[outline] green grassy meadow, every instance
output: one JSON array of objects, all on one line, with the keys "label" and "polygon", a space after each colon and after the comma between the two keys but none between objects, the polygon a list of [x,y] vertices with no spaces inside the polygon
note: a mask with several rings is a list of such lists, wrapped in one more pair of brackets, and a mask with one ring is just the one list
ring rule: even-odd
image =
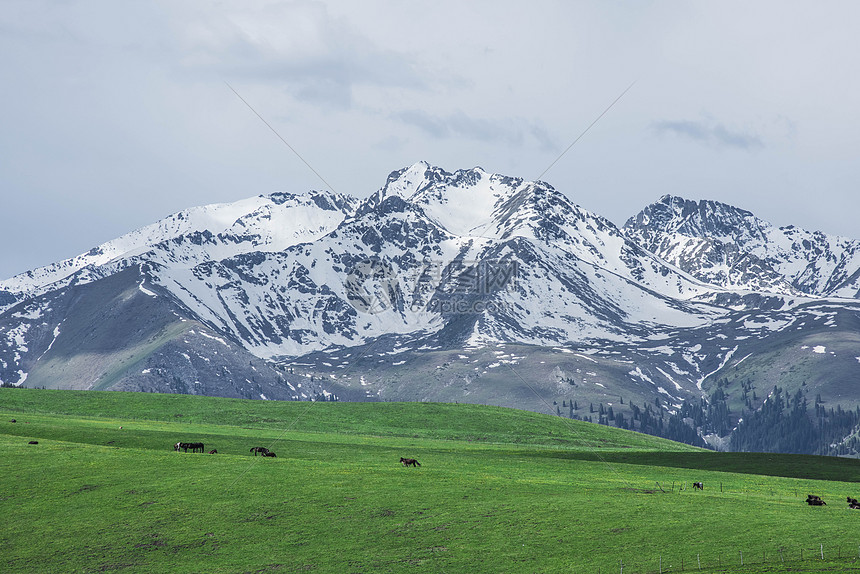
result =
[{"label": "green grassy meadow", "polygon": [[[472,405],[405,403],[288,403],[140,393],[0,389],[0,572],[470,572],[622,572],[752,572],[840,572],[860,570],[860,512],[847,510],[845,496],[860,496],[860,461],[808,456],[710,452],[635,433],[523,411]],[[201,442],[219,454],[175,453],[171,446],[179,440]],[[829,505],[811,508],[803,502],[810,492],[821,496]],[[278,458],[253,457],[251,446],[267,446]],[[421,468],[406,468],[399,464],[400,456],[419,459]],[[693,481],[704,481],[705,491],[693,491]]]}]

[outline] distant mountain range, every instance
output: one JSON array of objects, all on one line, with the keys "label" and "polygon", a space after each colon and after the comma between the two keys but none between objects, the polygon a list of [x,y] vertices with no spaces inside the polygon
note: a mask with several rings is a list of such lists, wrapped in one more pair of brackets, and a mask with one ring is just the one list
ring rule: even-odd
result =
[{"label": "distant mountain range", "polygon": [[[283,193],[188,209],[97,247],[77,257],[0,281],[0,381],[33,387],[151,391],[286,400],[425,400],[498,404],[640,428],[642,409],[678,419],[714,446],[725,447],[740,419],[760,409],[775,387],[794,396],[798,391],[816,404],[856,410],[860,400],[860,241],[791,227],[777,228],[743,210],[716,202],[664,196],[619,227],[579,207],[552,186],[473,169],[448,172],[423,162],[390,174],[383,188],[364,200],[326,192]],[[686,415],[690,404],[706,412],[717,400],[726,408],[719,430]]]}]

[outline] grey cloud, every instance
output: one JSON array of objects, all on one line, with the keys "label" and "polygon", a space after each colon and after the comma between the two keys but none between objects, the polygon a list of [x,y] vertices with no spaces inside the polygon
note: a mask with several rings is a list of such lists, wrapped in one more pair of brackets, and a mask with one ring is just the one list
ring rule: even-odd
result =
[{"label": "grey cloud", "polygon": [[395,115],[395,117],[406,124],[419,128],[431,136],[437,138],[445,138],[451,136],[451,130],[446,120],[442,118],[434,116],[419,110],[407,110]]},{"label": "grey cloud", "polygon": [[659,135],[672,134],[705,144],[721,147],[748,150],[764,148],[764,143],[760,135],[729,129],[720,123],[686,120],[664,120],[652,123],[651,129]]},{"label": "grey cloud", "polygon": [[461,137],[480,141],[495,142],[500,141],[519,146],[524,144],[527,136],[531,136],[539,145],[541,149],[552,149],[556,147],[546,130],[540,125],[522,120],[497,120],[471,117],[461,111],[445,116],[438,116],[419,110],[407,110],[392,116],[397,120],[421,130],[432,137],[439,139],[455,137]]},{"label": "grey cloud", "polygon": [[184,30],[181,65],[187,71],[216,73],[220,76],[267,84],[280,84],[301,100],[326,106],[349,107],[353,101],[355,88],[359,86],[392,87],[425,90],[426,84],[415,63],[405,54],[380,47],[340,18],[333,17],[322,3],[301,0],[272,6],[253,14],[242,13],[241,18],[226,14],[196,23],[192,29]]}]

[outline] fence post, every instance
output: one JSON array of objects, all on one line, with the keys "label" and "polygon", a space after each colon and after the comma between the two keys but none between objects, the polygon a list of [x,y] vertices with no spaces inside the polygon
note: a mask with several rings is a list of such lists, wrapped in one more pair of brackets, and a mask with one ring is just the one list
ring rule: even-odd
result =
[{"label": "fence post", "polygon": [[742,567],[743,565],[743,554],[741,549],[740,554],[740,561]]},{"label": "fence post", "polygon": [[700,556],[701,555],[697,554],[697,559],[698,569],[701,570]]},{"label": "fence post", "polygon": [[[662,574],[662,556],[660,556],[659,559],[659,570],[660,574]],[[860,549],[860,546],[857,548]]]},{"label": "fence post", "polygon": [[821,555],[821,559],[824,560],[823,549],[823,543],[821,543],[820,548]]}]

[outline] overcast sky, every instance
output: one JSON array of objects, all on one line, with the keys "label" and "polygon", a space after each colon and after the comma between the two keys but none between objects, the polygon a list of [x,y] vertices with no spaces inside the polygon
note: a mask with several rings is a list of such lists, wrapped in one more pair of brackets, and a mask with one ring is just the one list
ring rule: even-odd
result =
[{"label": "overcast sky", "polygon": [[634,2],[367,1],[227,1],[3,0],[0,25],[0,279],[67,258],[181,209],[279,191],[299,192],[326,187],[227,87],[228,82],[336,191],[364,197],[381,187],[390,172],[424,159],[449,171],[474,167],[535,180],[631,83],[636,83],[543,178],[585,208],[620,224],[664,194],[721,201],[749,210],[767,221],[860,239],[860,2]]}]

